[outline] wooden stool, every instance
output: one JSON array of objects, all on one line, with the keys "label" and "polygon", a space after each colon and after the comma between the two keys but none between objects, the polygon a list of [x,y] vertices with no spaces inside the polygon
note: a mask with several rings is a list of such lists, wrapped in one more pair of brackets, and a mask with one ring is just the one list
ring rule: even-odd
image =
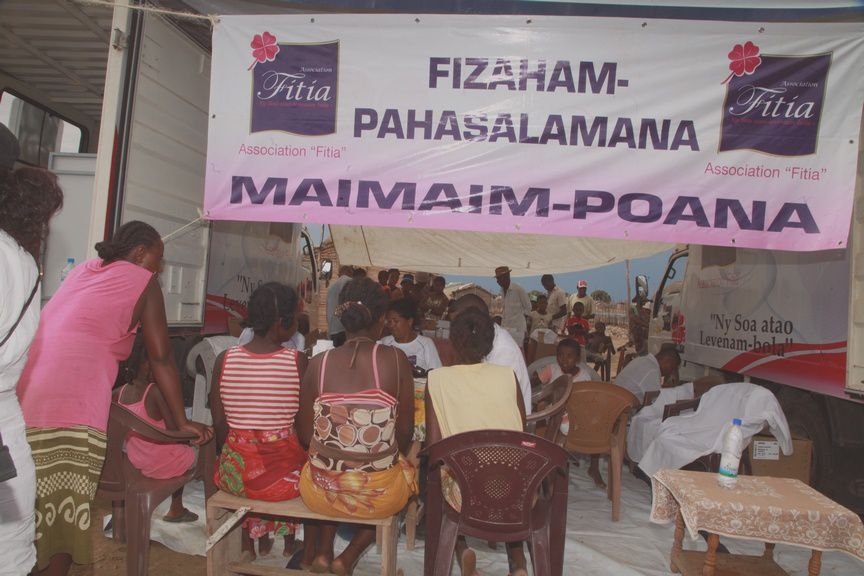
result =
[{"label": "wooden stool", "polygon": [[[234,511],[242,507],[249,507],[249,514],[261,514],[296,519],[310,519],[375,526],[381,546],[382,565],[381,570],[382,576],[396,576],[396,551],[398,535],[398,514],[387,518],[379,519],[362,519],[346,517],[335,517],[319,514],[308,509],[300,498],[279,502],[270,502],[247,499],[219,491],[206,501],[207,518],[206,525],[208,537],[213,534]],[[207,552],[207,576],[233,576],[238,574],[249,575],[272,576],[280,574],[309,574],[309,572],[285,569],[240,562],[241,548],[241,523],[237,523],[228,533]]]}]

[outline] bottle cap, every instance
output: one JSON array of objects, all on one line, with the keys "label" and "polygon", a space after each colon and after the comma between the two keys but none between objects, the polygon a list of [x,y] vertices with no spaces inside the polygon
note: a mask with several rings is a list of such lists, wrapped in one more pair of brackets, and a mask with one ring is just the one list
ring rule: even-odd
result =
[{"label": "bottle cap", "polygon": [[742,425],[742,420],[738,418],[734,418],[732,422],[734,426],[735,425]]},{"label": "bottle cap", "polygon": [[75,262],[75,258],[73,257],[68,257],[67,259],[67,263],[73,263]]}]

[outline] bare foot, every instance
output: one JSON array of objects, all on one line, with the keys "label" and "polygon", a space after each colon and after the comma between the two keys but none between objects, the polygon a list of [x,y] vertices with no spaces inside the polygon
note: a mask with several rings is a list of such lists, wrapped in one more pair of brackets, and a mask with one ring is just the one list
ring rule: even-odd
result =
[{"label": "bare foot", "polygon": [[269,555],[272,550],[274,543],[273,539],[269,535],[265,535],[258,539],[258,551],[259,555],[263,557]]},{"label": "bare foot", "polygon": [[588,473],[589,477],[594,481],[596,487],[604,489],[607,487],[606,484],[601,475],[599,469],[595,468],[589,468]]},{"label": "bare foot", "polygon": [[350,576],[353,572],[353,566],[349,568],[340,557],[336,557],[331,564],[330,569],[331,573],[340,576]]},{"label": "bare foot", "polygon": [[477,576],[476,567],[476,555],[474,551],[469,548],[465,550],[462,554],[460,562],[461,572],[462,576]]},{"label": "bare foot", "polygon": [[322,554],[315,557],[311,564],[310,569],[311,573],[318,573],[325,574],[331,572],[331,560]]},{"label": "bare foot", "polygon": [[287,558],[291,558],[297,551],[302,549],[304,545],[303,541],[293,540],[288,541],[286,536],[286,539],[283,551],[283,556]]},{"label": "bare foot", "polygon": [[242,563],[253,563],[256,559],[256,553],[252,550],[241,550],[240,561]]}]

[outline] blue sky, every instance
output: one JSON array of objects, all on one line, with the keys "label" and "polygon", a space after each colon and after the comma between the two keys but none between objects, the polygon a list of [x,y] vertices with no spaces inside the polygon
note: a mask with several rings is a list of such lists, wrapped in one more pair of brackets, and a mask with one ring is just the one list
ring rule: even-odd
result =
[{"label": "blue sky", "polygon": [[[612,297],[614,301],[625,300],[627,292],[625,264],[623,262],[575,273],[554,274],[556,284],[568,293],[576,292],[576,284],[578,280],[583,279],[587,280],[589,285],[588,292],[599,289],[606,290]],[[631,261],[631,282],[635,282],[635,275],[644,274],[648,277],[649,287],[649,294],[653,294],[662,278],[671,250],[656,255]],[[501,291],[494,278],[461,276],[446,276],[447,282],[474,282],[490,290],[494,295]],[[540,281],[540,275],[530,277],[515,277],[511,280],[520,285],[528,291],[535,290],[543,290]],[[635,294],[634,290],[631,284],[631,293]]]}]

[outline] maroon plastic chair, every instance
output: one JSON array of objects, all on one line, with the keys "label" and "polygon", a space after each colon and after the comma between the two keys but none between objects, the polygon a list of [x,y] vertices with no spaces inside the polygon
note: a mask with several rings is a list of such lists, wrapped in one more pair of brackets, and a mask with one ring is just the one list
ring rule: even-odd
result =
[{"label": "maroon plastic chair", "polygon": [[[428,447],[429,459],[426,544],[424,570],[425,576],[448,576],[450,572],[456,541],[459,535],[472,536],[485,541],[503,542],[528,541],[535,576],[562,576],[563,570],[569,469],[567,452],[560,447],[542,438],[523,432],[499,430],[483,430],[454,435]],[[443,497],[441,483],[441,467],[446,465],[461,490],[462,504],[460,512],[451,507]]]},{"label": "maroon plastic chair", "polygon": [[113,509],[113,539],[127,544],[126,576],[148,575],[151,517],[155,508],[177,490],[193,479],[204,475],[206,495],[216,491],[206,476],[212,476],[215,454],[212,442],[200,448],[197,468],[175,478],[160,480],[148,478],[130,464],[123,450],[126,438],[133,431],[148,440],[160,443],[189,443],[196,439],[195,435],[187,432],[164,430],[151,425],[123,406],[112,401],[109,414],[106,457],[98,487],[97,496],[112,501]]}]

